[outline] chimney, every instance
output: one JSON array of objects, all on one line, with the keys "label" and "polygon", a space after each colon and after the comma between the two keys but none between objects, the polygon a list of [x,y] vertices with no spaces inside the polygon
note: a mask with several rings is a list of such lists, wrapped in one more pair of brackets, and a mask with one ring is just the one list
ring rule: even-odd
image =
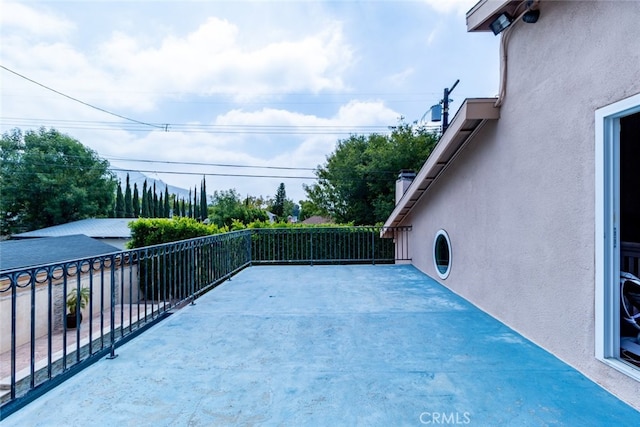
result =
[{"label": "chimney", "polygon": [[416,176],[416,173],[412,170],[406,170],[402,169],[399,174],[396,183],[396,198],[395,202],[396,206]]}]

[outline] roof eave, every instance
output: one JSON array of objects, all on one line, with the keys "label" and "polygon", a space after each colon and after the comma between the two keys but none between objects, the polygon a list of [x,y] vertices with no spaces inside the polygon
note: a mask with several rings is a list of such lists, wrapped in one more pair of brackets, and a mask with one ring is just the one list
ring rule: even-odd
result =
[{"label": "roof eave", "polygon": [[466,13],[467,31],[470,32],[482,32],[491,31],[489,25],[502,13],[507,12],[513,16],[518,5],[522,1],[512,0],[481,0],[471,9]]},{"label": "roof eave", "polygon": [[[453,160],[458,152],[472,139],[476,132],[486,121],[499,119],[500,113],[500,108],[495,106],[496,98],[474,98],[465,100],[447,129],[407,190],[395,207],[384,225],[385,229],[400,226],[405,218],[410,212],[414,206],[430,186]],[[383,237],[388,237],[384,231],[382,231]]]}]

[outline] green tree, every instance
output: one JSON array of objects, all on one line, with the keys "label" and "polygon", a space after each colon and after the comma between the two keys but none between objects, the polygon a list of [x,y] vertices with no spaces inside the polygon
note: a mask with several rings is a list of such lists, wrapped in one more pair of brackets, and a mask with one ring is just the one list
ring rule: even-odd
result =
[{"label": "green tree", "polygon": [[199,210],[200,205],[198,201],[197,192],[197,187],[194,187],[194,191],[193,208],[194,209],[193,218],[197,220],[200,220],[200,208]]},{"label": "green tree", "polygon": [[163,209],[163,217],[165,218],[169,218],[170,216],[170,198],[168,190],[168,186],[165,186],[164,200]]},{"label": "green tree", "polygon": [[116,198],[114,212],[114,217],[117,218],[123,218],[125,213],[124,208],[124,198],[123,196],[121,183],[122,182],[118,181],[116,194]]},{"label": "green tree", "polygon": [[202,219],[203,220],[207,219],[208,215],[208,207],[206,191],[206,180],[204,176],[201,183],[201,187],[200,194],[201,192],[200,199],[201,203],[200,204],[200,215]]},{"label": "green tree", "polygon": [[3,234],[37,229],[90,217],[102,217],[109,216],[113,208],[116,185],[114,176],[109,172],[109,163],[101,158],[93,151],[75,139],[56,130],[42,127],[36,131],[28,130],[23,134],[18,128],[4,134],[0,140],[0,228]]},{"label": "green tree", "polygon": [[155,208],[153,196],[153,190],[150,185],[147,191],[147,199],[149,208],[149,212],[148,213],[150,218],[155,218],[155,211],[154,213]]},{"label": "green tree", "polygon": [[138,218],[140,215],[140,205],[139,194],[138,190],[137,183],[134,183],[133,196],[132,200],[133,216],[134,218]]},{"label": "green tree", "polygon": [[276,215],[279,219],[283,219],[285,212],[286,192],[284,183],[280,183],[277,190],[274,202],[271,206],[271,212]]},{"label": "green tree", "polygon": [[267,200],[266,200],[261,196],[256,197],[254,196],[250,196],[248,195],[245,199],[244,203],[245,207],[249,208],[253,208],[257,209],[264,210],[268,209],[269,204]]},{"label": "green tree", "polygon": [[300,210],[299,221],[302,221],[315,215],[322,216],[330,216],[327,212],[315,205],[315,203],[309,200],[300,201]]},{"label": "green tree", "polygon": [[235,189],[231,189],[227,191],[214,191],[212,198],[212,203],[209,217],[213,224],[217,225],[218,227],[231,226],[234,220],[239,221],[245,225],[255,221],[268,221],[268,214],[262,209],[250,205],[248,199],[243,203],[239,195]]},{"label": "green tree", "polygon": [[129,174],[127,172],[126,179],[126,183],[124,197],[124,217],[129,218],[133,218],[134,216],[133,211],[133,207],[132,192],[130,184]]},{"label": "green tree", "polygon": [[395,202],[395,181],[401,169],[419,169],[433,149],[437,141],[437,135],[419,126],[412,126],[401,121],[398,125],[390,128],[390,135],[371,134],[367,136],[355,135],[338,142],[335,152],[328,156],[326,164],[318,168],[315,172],[319,183],[305,187],[307,197],[319,212],[325,212],[340,223],[352,222],[357,225],[367,225],[385,221],[393,209]]},{"label": "green tree", "polygon": [[150,208],[149,204],[148,195],[147,181],[146,178],[143,184],[142,195],[142,206],[141,217],[146,218],[150,217]]},{"label": "green tree", "polygon": [[153,218],[157,218],[161,217],[161,212],[159,206],[159,202],[156,185],[156,182],[154,182],[153,189],[152,197],[151,198],[152,202],[151,202],[153,207],[152,212]]}]

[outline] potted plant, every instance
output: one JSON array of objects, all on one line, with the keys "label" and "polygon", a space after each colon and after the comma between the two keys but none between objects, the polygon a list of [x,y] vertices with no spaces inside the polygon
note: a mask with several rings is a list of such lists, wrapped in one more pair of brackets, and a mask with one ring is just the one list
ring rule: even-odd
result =
[{"label": "potted plant", "polygon": [[82,322],[82,314],[81,310],[85,308],[90,296],[90,289],[88,288],[81,287],[79,292],[80,296],[80,300],[78,302],[78,291],[76,287],[68,293],[66,304],[69,310],[66,319],[67,328],[71,329],[76,328],[78,324],[77,320],[79,316],[79,322]]}]

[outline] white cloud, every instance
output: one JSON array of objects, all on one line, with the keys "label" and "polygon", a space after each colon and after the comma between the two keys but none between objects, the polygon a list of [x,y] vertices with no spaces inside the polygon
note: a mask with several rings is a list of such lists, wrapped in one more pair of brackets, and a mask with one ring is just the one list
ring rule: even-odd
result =
[{"label": "white cloud", "polygon": [[20,24],[20,19],[11,19],[11,25],[22,25],[23,29],[39,28],[34,37],[25,37],[21,32],[4,37],[1,57],[4,65],[58,90],[89,102],[94,98],[104,108],[127,109],[136,113],[153,110],[163,98],[181,93],[202,95],[223,94],[239,101],[245,101],[261,94],[310,93],[346,91],[342,75],[352,62],[352,50],[344,39],[341,26],[335,22],[314,33],[301,34],[285,39],[260,43],[250,37],[259,38],[259,34],[251,32],[242,35],[240,28],[227,20],[209,16],[196,29],[179,34],[167,34],[159,38],[146,35],[133,35],[120,31],[112,33],[107,40],[96,46],[72,45],[63,37],[74,25],[62,18],[20,4],[11,6],[13,12],[27,17],[26,22]]},{"label": "white cloud", "polygon": [[464,14],[470,10],[473,6],[479,2],[479,0],[422,0],[438,12],[441,13],[451,13]]},{"label": "white cloud", "polygon": [[335,115],[329,118],[324,118],[312,115],[270,108],[250,112],[238,109],[232,110],[216,118],[215,125],[260,125],[304,127],[313,126],[324,127],[343,126],[387,125],[394,122],[398,117],[398,113],[386,107],[382,101],[357,101],[353,100],[340,107]]},{"label": "white cloud", "polygon": [[426,40],[427,46],[431,46],[440,34],[442,31],[441,32],[441,27],[442,26],[438,25],[430,31],[428,35]]},{"label": "white cloud", "polygon": [[341,28],[336,24],[319,33],[305,36],[298,40],[273,42],[251,50],[242,47],[239,38],[239,29],[228,21],[210,17],[199,28],[183,37],[169,36],[157,46],[142,46],[129,35],[118,33],[100,47],[100,60],[104,66],[117,71],[125,86],[141,88],[151,92],[167,91],[194,92],[205,95],[218,93],[231,94],[238,100],[246,100],[262,93],[282,93],[299,91],[317,93],[324,90],[343,91],[345,86],[341,76],[351,60],[351,50],[343,39]]},{"label": "white cloud", "polygon": [[411,76],[415,74],[415,67],[409,67],[401,71],[392,75],[388,78],[391,83],[396,86],[401,86],[405,84]]},{"label": "white cloud", "polygon": [[75,29],[75,25],[71,22],[64,18],[57,16],[49,11],[45,12],[28,7],[24,4],[9,2],[2,2],[0,5],[2,9],[0,16],[0,26],[5,34],[10,30],[15,31],[19,31],[24,34],[40,36],[53,36],[60,37],[65,36]]},{"label": "white cloud", "polygon": [[336,118],[337,121],[351,125],[382,125],[386,126],[395,123],[399,116],[399,114],[385,106],[383,101],[376,101],[365,102],[359,101],[352,101],[340,108]]}]

